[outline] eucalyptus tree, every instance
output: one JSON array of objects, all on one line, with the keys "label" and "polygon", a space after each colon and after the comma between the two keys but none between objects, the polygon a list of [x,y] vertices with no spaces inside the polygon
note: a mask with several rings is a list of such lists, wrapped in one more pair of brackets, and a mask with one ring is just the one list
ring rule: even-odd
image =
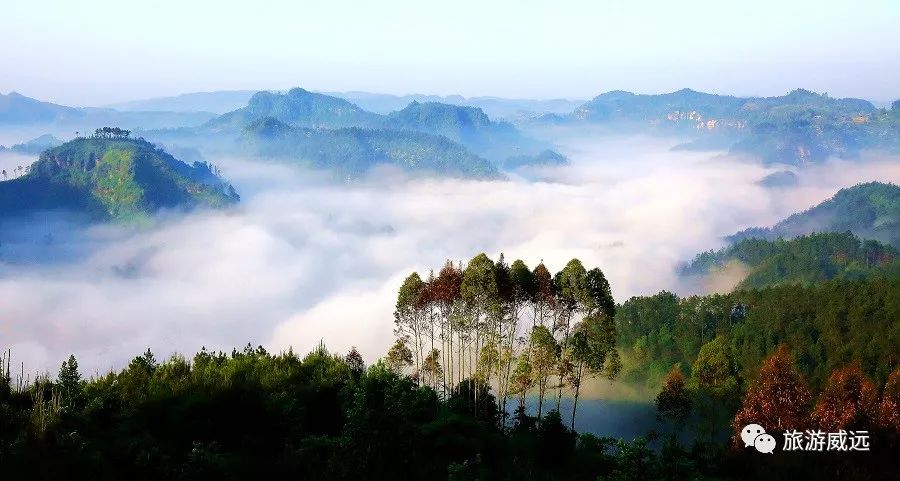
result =
[{"label": "eucalyptus tree", "polygon": [[581,385],[585,376],[593,376],[602,375],[610,379],[616,378],[621,369],[621,362],[616,349],[616,328],[614,319],[601,312],[595,312],[585,317],[574,326],[569,348],[569,355],[572,365],[568,378],[574,392],[571,426],[574,430],[574,425]]},{"label": "eucalyptus tree", "polygon": [[543,410],[543,403],[550,377],[553,373],[559,357],[559,345],[548,328],[542,325],[538,325],[531,330],[529,356],[532,367],[532,374],[538,389],[538,417],[541,417]]},{"label": "eucalyptus tree", "polygon": [[426,386],[428,386],[437,391],[443,386],[444,381],[443,368],[441,364],[441,352],[433,348],[423,360],[422,373],[423,380]]},{"label": "eucalyptus tree", "polygon": [[553,308],[555,308],[556,302],[553,290],[553,284],[551,274],[542,261],[533,271],[534,287],[533,295],[531,300],[533,305],[532,328],[538,325],[543,326],[552,313]]},{"label": "eucalyptus tree", "polygon": [[558,381],[557,386],[557,410],[559,410],[562,394],[562,390],[569,372],[573,367],[573,362],[567,358],[569,337],[573,317],[579,312],[587,312],[592,304],[592,299],[588,281],[587,272],[579,259],[572,259],[567,264],[555,277],[554,281],[556,296],[556,313],[554,317],[553,333],[558,336],[561,356],[557,364]]},{"label": "eucalyptus tree", "polygon": [[534,385],[533,369],[530,360],[529,352],[524,350],[516,359],[516,365],[514,370],[511,374],[509,390],[513,393],[517,395],[519,409],[524,411],[526,397],[527,393]]},{"label": "eucalyptus tree", "polygon": [[[525,344],[524,340],[519,336],[519,322],[530,301],[536,296],[536,284],[534,274],[523,261],[518,259],[513,262],[508,271],[509,285],[509,290],[505,298],[505,314],[501,324],[503,331],[501,338],[504,344],[501,351],[500,360],[504,364],[501,378],[498,383],[500,392],[498,398],[501,412],[501,421],[502,423],[511,388],[521,387],[522,383],[512,379],[513,373],[513,361],[517,359],[515,349]],[[518,357],[516,368],[518,370],[523,357],[527,362],[527,353]],[[528,369],[528,376],[530,380],[530,363],[527,363]],[[500,296],[504,296],[502,289]],[[496,270],[501,271],[502,267]],[[498,287],[503,284],[498,283]]]},{"label": "eucalyptus tree", "polygon": [[[467,265],[463,273],[460,289],[460,296],[464,303],[467,320],[466,325],[469,331],[472,345],[466,347],[469,352],[479,353],[483,342],[495,332],[494,325],[500,317],[501,308],[493,261],[486,254],[482,253],[473,258]],[[472,362],[469,366],[471,375]]]},{"label": "eucalyptus tree", "polygon": [[415,271],[405,279],[399,291],[394,314],[395,322],[395,335],[412,343],[412,357],[415,364],[415,371],[417,377],[422,365],[423,347],[426,326],[425,293],[426,284]]},{"label": "eucalyptus tree", "polygon": [[430,298],[437,308],[440,327],[440,338],[443,346],[440,352],[442,360],[445,391],[448,387],[456,384],[453,380],[454,371],[459,371],[459,366],[455,366],[453,361],[454,335],[454,329],[459,327],[460,302],[461,300],[460,289],[462,282],[462,272],[448,260],[437,276],[430,284]]},{"label": "eucalyptus tree", "polygon": [[[407,339],[402,337],[398,337],[390,349],[389,349],[385,358],[385,364],[389,370],[398,375],[402,374],[405,368],[412,366],[413,362],[413,353],[409,348],[407,344]],[[418,369],[415,373],[415,377],[419,376]]]}]

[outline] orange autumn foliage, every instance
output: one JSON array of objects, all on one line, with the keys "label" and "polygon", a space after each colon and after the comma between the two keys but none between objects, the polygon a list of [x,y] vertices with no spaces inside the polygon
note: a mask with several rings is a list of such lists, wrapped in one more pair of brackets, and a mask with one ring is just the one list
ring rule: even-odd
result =
[{"label": "orange autumn foliage", "polygon": [[810,394],[805,382],[794,367],[786,345],[780,345],[772,355],[763,362],[753,383],[749,388],[740,410],[736,413],[732,425],[736,435],[747,424],[759,424],[771,432],[782,432],[789,429],[803,430],[808,424],[808,404],[810,400]]},{"label": "orange autumn foliage", "polygon": [[892,371],[888,378],[883,395],[878,407],[878,420],[880,425],[885,428],[890,429],[900,433],[900,366]]},{"label": "orange autumn foliage", "polygon": [[878,399],[878,394],[874,383],[865,376],[857,362],[832,372],[823,391],[820,395],[812,416],[818,429],[829,431],[860,427],[869,427],[876,418]]}]

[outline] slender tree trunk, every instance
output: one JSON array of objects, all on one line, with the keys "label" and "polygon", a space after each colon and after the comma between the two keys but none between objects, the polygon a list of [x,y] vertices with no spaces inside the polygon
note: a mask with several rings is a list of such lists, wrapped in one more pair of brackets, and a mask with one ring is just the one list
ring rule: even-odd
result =
[{"label": "slender tree trunk", "polygon": [[573,406],[571,424],[571,430],[574,431],[576,413],[580,391],[580,386],[582,381],[583,369],[583,363],[579,362],[576,372],[576,382],[574,394]]},{"label": "slender tree trunk", "polygon": [[562,389],[564,382],[564,367],[563,360],[566,351],[571,322],[571,315],[573,314],[567,312],[563,314],[565,317],[565,324],[562,348],[560,354],[560,361],[558,381],[557,400],[556,408],[558,412],[560,410]]}]

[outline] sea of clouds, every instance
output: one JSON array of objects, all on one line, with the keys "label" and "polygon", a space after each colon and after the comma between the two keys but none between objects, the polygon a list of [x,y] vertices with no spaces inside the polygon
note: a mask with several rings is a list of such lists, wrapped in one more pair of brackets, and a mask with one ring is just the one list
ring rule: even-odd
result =
[{"label": "sea of clouds", "polygon": [[15,363],[24,362],[28,372],[55,371],[64,357],[73,352],[87,375],[123,367],[129,359],[150,347],[160,359],[175,353],[191,354],[201,348],[230,350],[250,343],[277,350],[307,351],[323,340],[331,350],[343,352],[356,345],[369,362],[382,355],[391,342],[396,291],[405,276],[415,270],[424,276],[447,260],[464,261],[481,252],[525,260],[531,268],[542,259],[554,273],[573,257],[604,270],[618,301],[664,289],[687,294],[698,287],[683,285],[674,268],[699,252],[724,246],[722,237],[749,226],[768,225],[830,197],[842,187],[873,180],[900,182],[900,159],[872,154],[855,161],[835,160],[799,171],[799,184],[788,188],[765,188],[757,182],[779,168],[715,152],[669,152],[678,141],[644,137],[613,137],[582,132],[565,138],[560,148],[573,161],[571,166],[530,170],[501,181],[413,179],[388,169],[375,172],[369,181],[346,185],[291,166],[248,159],[213,158],[242,195],[241,205],[227,211],[161,215],[151,226],[129,227],[107,225],[76,229],[67,219],[50,218],[0,225],[0,347],[11,349]]}]

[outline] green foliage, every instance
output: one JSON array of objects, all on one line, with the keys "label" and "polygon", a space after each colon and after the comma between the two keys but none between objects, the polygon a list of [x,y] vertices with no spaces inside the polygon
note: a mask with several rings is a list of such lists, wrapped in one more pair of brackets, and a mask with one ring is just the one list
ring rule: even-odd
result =
[{"label": "green foliage", "polygon": [[740,381],[738,377],[738,370],[731,351],[731,347],[724,336],[718,336],[702,346],[699,351],[692,367],[692,380],[698,388],[711,390],[716,393],[735,393],[739,388]]},{"label": "green foliage", "polygon": [[[637,472],[654,473],[672,469],[641,442],[631,443],[578,435],[565,427],[558,411],[551,411],[539,420],[520,413],[516,427],[498,427],[496,402],[487,383],[465,379],[445,401],[431,388],[418,386],[412,378],[398,375],[379,361],[356,377],[343,357],[329,353],[321,346],[302,358],[292,352],[272,354],[250,345],[229,354],[201,350],[190,361],[178,355],[160,363],[150,351],[134,358],[126,369],[85,381],[79,379],[74,357],[65,362],[57,383],[42,381],[0,399],[0,463],[5,479],[137,479],[141,480],[242,479],[263,476],[291,479],[368,480],[408,479],[557,480],[594,481],[600,476],[630,476]],[[82,402],[56,411],[54,407],[56,393],[75,383],[82,387]],[[685,457],[685,472],[694,473],[694,465]]]},{"label": "green foliage", "polygon": [[81,376],[78,370],[78,364],[74,355],[70,355],[67,361],[63,362],[58,375],[57,382],[61,393],[63,406],[72,409],[79,405],[82,399],[83,383]]},{"label": "green foliage", "polygon": [[897,362],[895,353],[900,340],[900,279],[895,277],[864,280],[834,280],[809,286],[785,285],[757,290],[744,290],[725,295],[695,296],[683,298],[664,292],[654,296],[632,298],[619,306],[616,321],[619,334],[619,346],[628,360],[623,378],[657,387],[666,370],[674,364],[696,368],[709,364],[706,360],[698,365],[702,345],[714,342],[703,357],[724,370],[712,369],[712,373],[731,372],[721,356],[727,345],[734,360],[739,379],[751,379],[762,362],[781,343],[787,344],[797,361],[797,368],[815,390],[820,388],[831,370],[858,359],[865,373],[880,383],[886,379],[891,366]]}]

